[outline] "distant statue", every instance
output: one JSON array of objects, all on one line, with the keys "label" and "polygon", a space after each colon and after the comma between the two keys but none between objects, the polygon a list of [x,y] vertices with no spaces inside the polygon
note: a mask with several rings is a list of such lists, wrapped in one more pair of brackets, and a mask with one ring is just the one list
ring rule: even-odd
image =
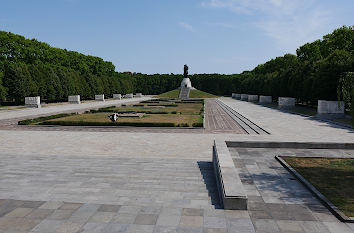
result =
[{"label": "distant statue", "polygon": [[184,68],[184,78],[187,78],[188,74],[188,67],[185,63]]}]

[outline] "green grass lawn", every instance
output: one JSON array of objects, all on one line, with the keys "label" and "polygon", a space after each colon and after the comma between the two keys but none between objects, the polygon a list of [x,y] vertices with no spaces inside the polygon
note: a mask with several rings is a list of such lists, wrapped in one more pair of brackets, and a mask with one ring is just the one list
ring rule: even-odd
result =
[{"label": "green grass lawn", "polygon": [[[209,93],[198,90],[191,90],[189,96],[189,98],[216,98],[218,97]],[[160,94],[161,95],[155,96],[158,98],[179,98],[179,94],[180,90],[178,89],[176,89],[174,90]]]},{"label": "green grass lawn", "polygon": [[292,157],[284,157],[283,159],[309,182],[330,201],[349,217],[354,217],[354,186],[353,188],[354,180],[354,159],[318,158]]}]

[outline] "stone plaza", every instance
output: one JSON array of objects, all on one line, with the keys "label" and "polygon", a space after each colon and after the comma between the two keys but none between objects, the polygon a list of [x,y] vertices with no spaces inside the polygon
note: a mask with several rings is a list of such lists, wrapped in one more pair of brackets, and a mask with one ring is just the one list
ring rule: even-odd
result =
[{"label": "stone plaza", "polygon": [[[53,233],[96,232],[191,233],[234,233],[297,232],[354,233],[354,223],[342,223],[274,158],[278,155],[318,156],[354,158],[354,149],[344,149],[342,145],[354,144],[354,130],[314,118],[294,114],[249,102],[224,97],[205,101],[205,124],[203,129],[174,129],[81,127],[17,126],[17,120],[66,112],[82,112],[89,109],[147,100],[153,97],[140,95],[136,98],[127,98],[43,107],[0,111],[0,232],[34,232]],[[248,199],[247,210],[225,210],[220,197],[212,160],[214,140],[226,142],[240,182]],[[224,111],[226,106],[268,133],[260,134],[249,134],[234,120],[229,111]],[[334,143],[338,147],[317,149],[307,147],[299,148],[297,143],[325,145]]]}]

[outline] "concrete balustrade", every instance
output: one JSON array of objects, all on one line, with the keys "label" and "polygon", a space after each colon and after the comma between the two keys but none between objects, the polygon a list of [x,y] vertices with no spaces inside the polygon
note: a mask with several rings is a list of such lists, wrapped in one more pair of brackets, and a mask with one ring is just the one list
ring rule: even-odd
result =
[{"label": "concrete balustrade", "polygon": [[121,100],[122,96],[121,94],[113,94],[113,99],[116,99]]},{"label": "concrete balustrade", "polygon": [[95,95],[95,101],[105,101],[104,96],[104,94],[100,95]]},{"label": "concrete balustrade", "polygon": [[272,103],[272,96],[265,96],[261,95],[259,98],[259,103],[264,104],[268,103]]},{"label": "concrete balustrade", "polygon": [[248,101],[251,102],[258,102],[259,96],[257,95],[248,95]]},{"label": "concrete balustrade", "polygon": [[71,96],[68,96],[68,102],[71,104],[80,104],[81,103],[80,99],[80,95],[75,95]]},{"label": "concrete balustrade", "polygon": [[295,107],[296,98],[295,100],[295,98],[287,97],[279,97],[278,100],[278,107],[281,108],[288,108]]},{"label": "concrete balustrade", "polygon": [[41,108],[40,100],[40,96],[35,96],[37,97],[25,97],[25,106],[28,107]]},{"label": "concrete balustrade", "polygon": [[248,101],[248,94],[241,94],[240,99],[243,101]]}]

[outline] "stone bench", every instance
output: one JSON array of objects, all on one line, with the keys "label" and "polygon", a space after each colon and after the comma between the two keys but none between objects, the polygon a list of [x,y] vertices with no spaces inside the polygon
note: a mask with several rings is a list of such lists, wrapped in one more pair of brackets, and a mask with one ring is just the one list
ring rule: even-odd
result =
[{"label": "stone bench", "polygon": [[268,103],[272,103],[272,96],[265,96],[261,95],[259,98],[259,103],[263,104]]},{"label": "stone bench", "polygon": [[229,151],[225,142],[226,141],[216,140],[215,139],[213,149],[213,165],[220,197],[225,209],[240,210],[247,210],[247,205],[248,199],[242,183],[235,166]]},{"label": "stone bench", "polygon": [[122,96],[121,94],[113,94],[113,99],[116,99],[121,100]]},{"label": "stone bench", "polygon": [[41,108],[40,97],[41,96],[37,96],[35,97],[25,97],[25,106],[28,107]]},{"label": "stone bench", "polygon": [[344,117],[344,103],[343,101],[337,102],[339,101],[332,101],[318,100],[317,114],[318,116],[327,117],[325,116],[332,117]]},{"label": "stone bench", "polygon": [[104,94],[100,95],[95,95],[95,101],[103,101],[104,102],[105,101],[104,96]]},{"label": "stone bench", "polygon": [[295,103],[296,99],[295,98],[287,97],[279,97],[278,100],[278,107],[281,108],[288,108],[295,107]]},{"label": "stone bench", "polygon": [[248,101],[248,94],[241,94],[240,99],[243,101]]},{"label": "stone bench", "polygon": [[80,99],[80,95],[75,95],[71,96],[68,96],[68,102],[71,104],[80,104],[81,103]]},{"label": "stone bench", "polygon": [[257,96],[259,95],[248,95],[248,102],[258,102],[259,97]]}]

